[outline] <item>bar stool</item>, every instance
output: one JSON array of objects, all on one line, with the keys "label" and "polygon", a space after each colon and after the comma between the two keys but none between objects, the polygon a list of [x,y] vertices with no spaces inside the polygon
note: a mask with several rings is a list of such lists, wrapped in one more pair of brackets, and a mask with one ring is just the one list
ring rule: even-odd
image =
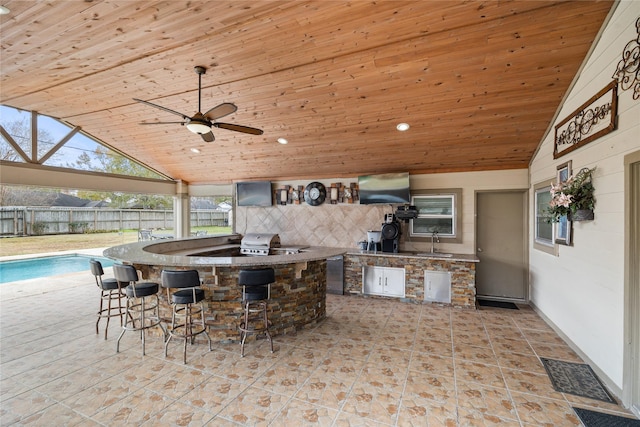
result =
[{"label": "bar stool", "polygon": [[[96,334],[99,334],[99,323],[102,318],[106,318],[106,324],[104,336],[106,341],[110,318],[115,317],[119,317],[121,327],[123,324],[123,317],[125,314],[125,308],[122,304],[122,300],[125,296],[123,289],[118,281],[114,278],[109,278],[103,279],[104,272],[102,264],[94,259],[89,260],[91,272],[95,278],[96,284],[101,291],[101,296],[99,310],[97,314],[96,330]],[[117,306],[111,306],[114,301],[117,301]],[[106,308],[103,306],[106,302]]]},{"label": "bar stool", "polygon": [[244,357],[244,346],[246,339],[249,334],[265,334],[270,343],[271,353],[273,353],[273,343],[271,335],[269,331],[269,323],[267,315],[267,301],[270,297],[270,285],[275,282],[275,276],[273,268],[262,268],[264,269],[244,270],[240,270],[238,277],[239,285],[243,287],[242,301],[243,311],[243,319],[239,327],[241,334],[241,357]]},{"label": "bar stool", "polygon": [[[173,305],[171,327],[169,331],[169,336],[165,343],[165,358],[167,355],[167,351],[170,340],[175,336],[184,340],[183,355],[183,360],[186,365],[186,357],[187,341],[191,341],[192,346],[196,336],[203,333],[207,339],[209,344],[209,351],[213,350],[211,340],[206,330],[203,300],[205,296],[204,290],[200,288],[201,283],[197,270],[176,271],[170,270],[163,270],[161,274],[162,282],[162,287],[167,289],[167,300]],[[183,323],[177,323],[177,318],[183,321]],[[198,323],[195,322],[198,321],[193,317],[199,317]]]},{"label": "bar stool", "polygon": [[[166,338],[167,332],[160,320],[158,311],[159,305],[158,293],[159,287],[158,283],[148,282],[138,282],[138,274],[135,268],[130,265],[119,265],[115,264],[113,267],[115,279],[122,284],[127,284],[125,291],[127,299],[125,320],[122,331],[118,337],[116,351],[119,352],[119,344],[121,339],[126,331],[140,331],[142,343],[142,354],[145,355],[145,333],[147,329],[155,326],[159,326],[163,332],[163,343]],[[147,302],[148,298],[153,301]],[[131,325],[128,323],[131,318]],[[148,311],[151,315],[146,315]],[[139,323],[136,327],[136,321]]]}]

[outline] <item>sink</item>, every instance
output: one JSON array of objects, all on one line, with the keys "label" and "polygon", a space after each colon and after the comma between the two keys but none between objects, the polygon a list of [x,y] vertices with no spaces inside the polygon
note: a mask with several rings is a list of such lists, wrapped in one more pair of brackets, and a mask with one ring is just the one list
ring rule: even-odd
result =
[{"label": "sink", "polygon": [[453,254],[449,253],[441,253],[435,252],[437,253],[419,253],[415,255],[425,257],[444,258],[449,258],[453,257]]}]

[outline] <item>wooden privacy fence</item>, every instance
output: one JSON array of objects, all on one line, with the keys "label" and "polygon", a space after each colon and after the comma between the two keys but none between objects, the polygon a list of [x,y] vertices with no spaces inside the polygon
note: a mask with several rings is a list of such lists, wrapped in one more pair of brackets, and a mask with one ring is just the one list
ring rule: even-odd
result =
[{"label": "wooden privacy fence", "polygon": [[[0,207],[0,235],[25,235],[64,234],[103,231],[117,231],[129,229],[144,229],[173,228],[173,210],[138,210],[95,208],[42,207]],[[199,209],[191,211],[191,226],[229,226],[229,212]]]}]

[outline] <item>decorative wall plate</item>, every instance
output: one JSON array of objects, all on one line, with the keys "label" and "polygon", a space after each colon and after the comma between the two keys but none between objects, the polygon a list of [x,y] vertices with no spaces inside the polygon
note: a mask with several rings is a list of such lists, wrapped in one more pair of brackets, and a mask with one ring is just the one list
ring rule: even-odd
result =
[{"label": "decorative wall plate", "polygon": [[325,186],[321,183],[317,182],[312,182],[306,186],[304,193],[304,198],[307,204],[313,206],[317,206],[321,204],[325,201],[326,195],[326,190]]}]

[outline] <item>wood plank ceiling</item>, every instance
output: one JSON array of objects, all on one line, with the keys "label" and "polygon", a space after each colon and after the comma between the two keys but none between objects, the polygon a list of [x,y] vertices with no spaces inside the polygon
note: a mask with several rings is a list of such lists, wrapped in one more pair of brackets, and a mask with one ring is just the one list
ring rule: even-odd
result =
[{"label": "wood plank ceiling", "polygon": [[[38,112],[70,122],[109,145],[174,178],[194,184],[221,183],[254,179],[317,179],[389,172],[431,173],[526,168],[565,93],[612,6],[612,1],[217,1],[24,1],[0,0],[12,13],[0,16],[2,52],[0,103]],[[215,128],[215,142],[207,143],[178,124],[142,126],[140,122],[181,120],[176,116],[133,101],[134,96],[192,116],[198,109],[198,78],[193,69],[197,64],[208,68],[202,79],[202,109],[206,110],[222,102],[233,102],[239,110],[219,121],[263,128],[261,137]],[[412,128],[405,132],[395,130],[397,122],[408,122]],[[288,138],[288,146],[276,143],[278,137]]]}]

